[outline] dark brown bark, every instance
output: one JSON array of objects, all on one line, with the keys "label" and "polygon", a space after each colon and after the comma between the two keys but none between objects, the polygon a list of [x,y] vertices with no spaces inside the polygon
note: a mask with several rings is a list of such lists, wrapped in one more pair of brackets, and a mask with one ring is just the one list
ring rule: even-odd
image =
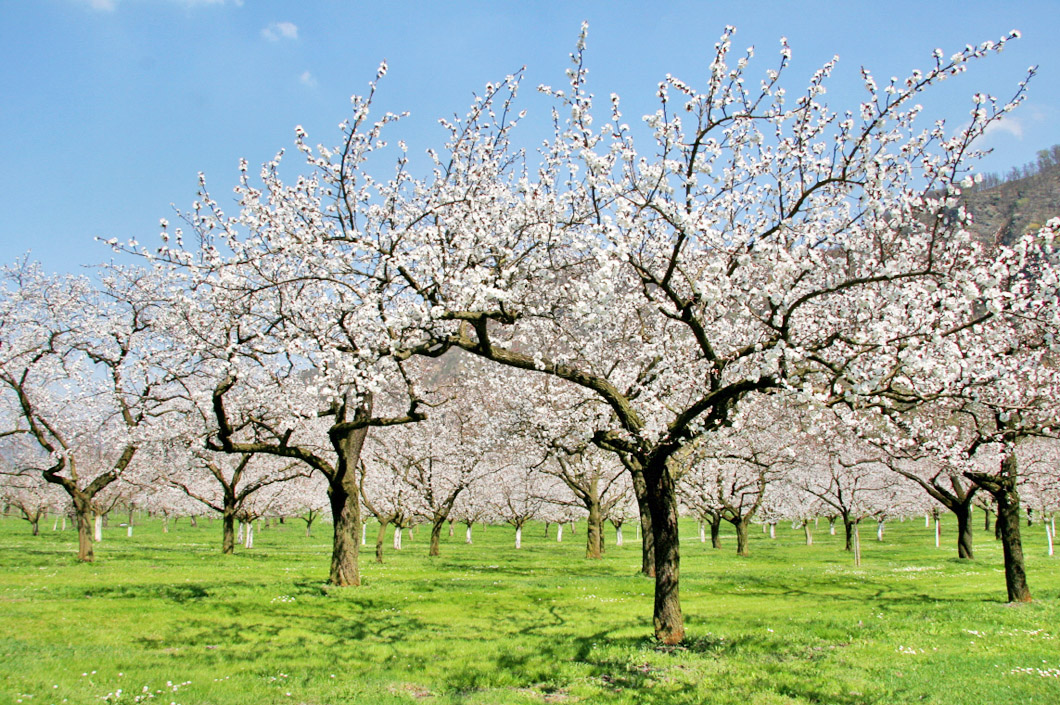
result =
[{"label": "dark brown bark", "polygon": [[586,535],[586,558],[593,559],[598,559],[602,558],[602,538],[603,522],[602,515],[599,503],[592,503],[589,508],[589,514]]},{"label": "dark brown bark", "polygon": [[952,510],[957,518],[958,532],[958,558],[970,560],[974,559],[971,507],[970,503],[956,505]]},{"label": "dark brown bark", "polygon": [[77,561],[82,562],[94,562],[93,541],[93,524],[94,514],[91,504],[91,499],[80,492],[75,492],[72,497],[78,533],[78,552]]},{"label": "dark brown bark", "polygon": [[[430,540],[429,556],[435,557],[440,555],[440,535],[446,519],[441,519],[443,520],[433,522]],[[452,530],[450,526],[450,531]]]},{"label": "dark brown bark", "polygon": [[843,522],[845,533],[845,551],[853,551],[853,545],[854,521],[847,515],[843,515]]},{"label": "dark brown bark", "polygon": [[678,528],[678,503],[673,479],[665,461],[656,460],[644,470],[644,477],[648,490],[648,502],[651,515],[655,569],[655,588],[653,618],[655,637],[664,644],[679,644],[683,639],[685,633],[679,593],[680,557],[680,546]]},{"label": "dark brown bark", "polygon": [[337,586],[355,586],[360,585],[358,562],[359,546],[360,508],[359,497],[355,489],[352,495],[342,483],[329,483],[328,493],[333,520],[333,548],[328,583]]},{"label": "dark brown bark", "polygon": [[384,543],[386,535],[386,530],[389,524],[389,519],[380,519],[380,526],[377,535],[375,550],[375,562],[380,563],[384,563]]},{"label": "dark brown bark", "polygon": [[235,538],[235,514],[234,507],[230,512],[227,507],[222,516],[223,537],[222,540],[222,553],[227,555],[234,554]]},{"label": "dark brown bark", "polygon": [[722,519],[719,513],[711,518],[710,524],[712,549],[721,549],[720,532]]},{"label": "dark brown bark", "polygon": [[749,518],[741,518],[731,522],[735,526],[737,537],[737,555],[744,557],[749,556]]},{"label": "dark brown bark", "polygon": [[627,461],[625,464],[631,475],[634,492],[638,504],[641,529],[642,564],[641,573],[651,578],[655,576],[654,533],[652,523],[652,514],[650,504],[648,500],[648,491],[642,468],[634,462]]},{"label": "dark brown bark", "polygon": [[1000,473],[996,475],[985,473],[966,473],[966,476],[991,494],[995,498],[997,505],[997,517],[996,521],[1002,543],[1007,594],[1009,603],[1030,602],[1032,598],[1027,581],[1020,532],[1020,522],[1021,516],[1019,495],[1017,491],[1018,465],[1014,450],[1010,450],[1002,460]]}]

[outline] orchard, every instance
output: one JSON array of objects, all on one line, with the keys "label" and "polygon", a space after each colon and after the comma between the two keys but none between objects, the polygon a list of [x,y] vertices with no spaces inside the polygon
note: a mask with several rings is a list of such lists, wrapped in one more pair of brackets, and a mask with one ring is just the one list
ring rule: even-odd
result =
[{"label": "orchard", "polygon": [[[819,641],[791,636],[805,654],[855,643],[863,660],[878,646],[853,633],[897,606],[882,594],[901,591],[906,616],[936,607],[951,632],[963,617],[996,622],[984,640],[1055,639],[1030,622],[1056,623],[1055,514],[1060,503],[1060,275],[1054,219],[1010,243],[973,236],[961,193],[977,184],[977,141],[1023,102],[1030,72],[1003,101],[977,92],[962,126],[933,122],[921,104],[939,84],[989,60],[1019,33],[947,54],[937,51],[910,76],[879,81],[863,68],[861,102],[830,107],[826,99],[836,62],[822,65],[804,88],[787,83],[791,52],[785,40],[770,57],[734,50],[731,26],[715,44],[705,76],[660,81],[654,111],[632,126],[618,94],[601,101],[590,90],[584,25],[562,87],[538,87],[552,102],[551,133],[535,152],[522,147],[521,72],[488,84],[423,158],[402,142],[402,115],[375,109],[386,84],[384,63],[329,147],[295,129],[296,168],[282,152],[256,171],[243,161],[232,209],[201,180],[196,200],[145,242],[108,242],[134,263],[99,265],[90,276],[52,275],[25,259],[0,272],[0,562],[13,568],[24,551],[65,590],[104,596],[160,562],[163,593],[213,600],[229,566],[271,587],[281,566],[297,576],[290,593],[270,600],[243,586],[252,631],[276,620],[303,623],[315,659],[334,659],[343,680],[362,658],[378,683],[396,682],[376,650],[386,623],[405,638],[440,641],[407,659],[441,659],[440,612],[455,610],[454,644],[472,639],[475,606],[440,596],[401,623],[379,616],[419,589],[470,595],[518,622],[518,632],[573,641],[512,663],[531,675],[508,684],[480,664],[462,669],[468,684],[391,690],[394,702],[488,691],[540,703],[624,693],[685,682],[670,657],[705,679],[708,659],[753,659],[718,635],[745,612],[740,593],[757,580],[765,592],[850,593],[858,628],[808,620]],[[847,673],[818,693],[792,686],[783,702],[862,701]],[[13,570],[0,601],[47,588],[24,570]],[[549,657],[596,664],[546,688]],[[537,607],[553,587],[534,575],[537,564],[564,591],[587,591],[588,612],[569,594]],[[191,627],[168,626],[174,652],[198,649]],[[1035,642],[1048,664],[1032,664],[1055,687],[1058,652]],[[941,577],[903,593],[893,581],[922,570]],[[848,580],[865,574],[882,586],[873,597]],[[899,701],[911,692],[888,670],[887,691]],[[731,693],[745,688],[727,664],[720,676]],[[76,566],[67,561],[65,530],[76,531]],[[104,702],[132,702],[132,691],[102,692]],[[1024,612],[983,612],[999,603],[1028,604]],[[313,698],[329,699],[321,684],[303,680]],[[896,650],[920,658],[927,640]],[[259,554],[274,573],[265,577],[250,561]],[[84,605],[67,608],[79,621],[92,622]],[[912,633],[905,622],[879,638]],[[1002,661],[1020,652],[996,645]],[[19,630],[21,613],[0,623]]]}]

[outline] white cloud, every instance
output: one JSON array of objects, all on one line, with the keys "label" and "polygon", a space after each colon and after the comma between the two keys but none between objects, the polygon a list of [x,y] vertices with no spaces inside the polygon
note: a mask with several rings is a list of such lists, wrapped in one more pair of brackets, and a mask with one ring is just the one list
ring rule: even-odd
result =
[{"label": "white cloud", "polygon": [[985,128],[984,135],[988,136],[993,134],[1006,133],[1018,139],[1022,139],[1024,131],[1024,125],[1020,119],[1012,116],[1006,116],[999,120],[991,123]]},{"label": "white cloud", "polygon": [[300,75],[299,79],[302,84],[306,86],[311,88],[315,88],[318,84],[317,79],[312,75],[310,71],[306,70]]},{"label": "white cloud", "polygon": [[273,22],[261,31],[261,35],[266,39],[270,41],[279,41],[283,39],[291,39],[293,40],[298,38],[298,27],[294,24],[290,22]]}]

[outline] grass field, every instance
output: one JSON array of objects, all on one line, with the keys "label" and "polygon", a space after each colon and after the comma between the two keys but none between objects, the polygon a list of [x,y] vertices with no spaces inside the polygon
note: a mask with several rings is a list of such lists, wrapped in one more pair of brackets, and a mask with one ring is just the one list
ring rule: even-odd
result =
[{"label": "grass field", "polygon": [[42,525],[42,537],[32,537],[24,521],[0,518],[0,703],[71,704],[143,702],[222,705],[387,703],[887,703],[991,704],[1060,703],[1060,559],[1046,556],[1042,527],[1034,526],[1024,540],[1034,604],[1005,606],[1000,549],[991,538],[977,535],[976,562],[957,561],[952,531],[938,550],[922,520],[889,524],[884,543],[865,539],[860,569],[822,522],[812,547],[803,546],[802,532],[780,526],[775,541],[753,530],[750,559],[736,557],[734,535],[719,552],[699,542],[691,523],[684,528],[682,594],[689,639],[680,649],[660,649],[650,640],[652,580],[638,576],[639,550],[634,540],[595,563],[583,559],[584,522],[560,544],[539,525],[524,531],[523,550],[514,550],[512,528],[476,528],[474,545],[464,545],[462,532],[443,542],[441,558],[427,559],[427,531],[421,529],[400,553],[388,549],[385,565],[363,562],[364,587],[327,590],[328,525],[306,539],[299,521],[257,532],[254,548],[229,557],[220,555],[220,522],[179,523],[167,534],[148,520],[128,539],[123,528],[107,529],[93,565],[74,564],[76,534]]}]

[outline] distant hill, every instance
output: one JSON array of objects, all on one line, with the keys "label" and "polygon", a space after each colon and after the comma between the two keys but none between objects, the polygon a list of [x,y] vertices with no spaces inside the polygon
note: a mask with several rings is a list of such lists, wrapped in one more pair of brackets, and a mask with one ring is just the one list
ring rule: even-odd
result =
[{"label": "distant hill", "polygon": [[1060,144],[1041,151],[1037,162],[1013,169],[1003,178],[988,174],[976,188],[966,191],[964,195],[965,206],[972,215],[972,230],[985,240],[993,241],[999,236],[1002,243],[1010,244],[1025,232],[1038,229],[1051,218],[1060,217]]}]

